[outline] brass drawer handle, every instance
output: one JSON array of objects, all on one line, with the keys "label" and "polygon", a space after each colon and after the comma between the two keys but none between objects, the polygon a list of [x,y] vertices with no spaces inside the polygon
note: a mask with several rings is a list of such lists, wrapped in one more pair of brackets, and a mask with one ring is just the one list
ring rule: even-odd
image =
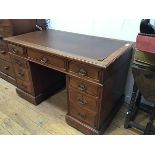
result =
[{"label": "brass drawer handle", "polygon": [[5,54],[6,52],[2,50],[1,52],[0,50],[0,54]]},{"label": "brass drawer handle", "polygon": [[20,66],[23,64],[18,60],[16,60],[16,64]]},{"label": "brass drawer handle", "polygon": [[19,78],[20,77],[23,77],[24,75],[24,73],[18,73]]},{"label": "brass drawer handle", "polygon": [[86,115],[85,114],[81,114],[79,111],[78,116],[82,119],[86,119]]},{"label": "brass drawer handle", "polygon": [[22,83],[21,84],[20,86],[24,89],[27,89],[27,86]]},{"label": "brass drawer handle", "polygon": [[5,66],[4,69],[7,70],[9,69],[9,66]]},{"label": "brass drawer handle", "polygon": [[78,98],[78,101],[80,105],[86,105],[88,103],[84,101],[83,98]]},{"label": "brass drawer handle", "polygon": [[83,84],[79,84],[78,86],[78,90],[82,92],[86,91],[86,86]]},{"label": "brass drawer handle", "polygon": [[85,69],[81,68],[80,67],[78,74],[82,76],[86,76],[87,75],[87,71]]},{"label": "brass drawer handle", "polygon": [[47,63],[48,62],[48,58],[44,57],[40,60],[42,64],[43,63]]},{"label": "brass drawer handle", "polygon": [[17,54],[18,52],[18,50],[14,48],[12,48],[12,53]]}]

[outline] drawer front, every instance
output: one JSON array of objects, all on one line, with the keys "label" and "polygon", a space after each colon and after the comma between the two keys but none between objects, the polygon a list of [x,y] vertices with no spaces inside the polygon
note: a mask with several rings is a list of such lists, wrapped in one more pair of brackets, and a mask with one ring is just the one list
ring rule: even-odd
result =
[{"label": "drawer front", "polygon": [[10,44],[8,44],[9,52],[15,54],[16,55],[25,56],[26,54],[25,49],[24,51],[23,47],[17,46]]},{"label": "drawer front", "polygon": [[5,38],[6,37],[11,37],[13,35],[12,31],[8,31],[6,30],[4,31],[0,30],[0,35]]},{"label": "drawer front", "polygon": [[10,61],[10,56],[7,50],[7,46],[5,42],[4,44],[3,40],[1,43],[0,41],[0,59],[2,59],[10,62],[11,60]]},{"label": "drawer front", "polygon": [[26,92],[30,94],[34,93],[33,92],[32,86],[30,82],[26,82],[22,80],[18,79],[16,79],[17,84],[18,88],[19,88]]},{"label": "drawer front", "polygon": [[134,59],[137,61],[144,62],[142,63],[150,64],[155,66],[155,55],[150,53],[143,52],[136,50],[135,52]]},{"label": "drawer front", "polygon": [[14,77],[14,73],[12,65],[13,64],[4,60],[0,59],[0,71],[10,76]]},{"label": "drawer front", "polygon": [[11,55],[12,61],[15,67],[26,68],[24,69],[28,68],[28,61],[13,55]]},{"label": "drawer front", "polygon": [[72,60],[69,64],[69,72],[77,74],[79,76],[83,77],[87,77],[93,79],[97,81],[99,81],[100,77],[100,69],[95,68],[90,66],[79,64],[81,63],[72,62]]},{"label": "drawer front", "polygon": [[0,26],[10,26],[11,25],[10,20],[6,19],[0,19]]},{"label": "drawer front", "polygon": [[8,52],[5,50],[0,50],[0,59],[1,59],[11,62],[10,56]]},{"label": "drawer front", "polygon": [[54,67],[58,68],[65,69],[65,59],[61,58],[57,56],[53,56],[55,55],[51,56],[50,54],[50,56],[46,54],[43,52],[35,50],[29,49],[28,50],[28,57],[31,59],[39,61],[39,63],[41,63],[47,65],[52,65]]},{"label": "drawer front", "polygon": [[78,92],[83,93],[84,93],[98,97],[99,96],[99,92],[100,90],[99,86],[89,82],[87,82],[83,80],[76,78],[70,76],[69,79],[69,84],[70,82],[69,86],[77,90]]},{"label": "drawer front", "polygon": [[97,100],[98,102],[97,98],[93,97],[89,95],[85,95],[81,93],[79,93],[73,89],[70,89],[69,92],[69,99],[70,103],[73,103],[74,105],[81,106],[83,108],[85,108],[94,112],[98,111],[97,110],[97,102],[98,104]]},{"label": "drawer front", "polygon": [[97,126],[96,125],[96,113],[93,113],[85,109],[81,108],[78,106],[73,106],[73,104],[70,104],[70,115],[83,122],[84,123],[85,123],[93,127]]},{"label": "drawer front", "polygon": [[21,79],[25,81],[29,81],[30,77],[29,79],[29,72],[28,71],[30,70],[16,66],[14,66],[15,72],[16,79],[17,78]]},{"label": "drawer front", "polygon": [[9,26],[4,26],[0,25],[0,32],[5,31],[11,32],[12,30],[13,29]]}]

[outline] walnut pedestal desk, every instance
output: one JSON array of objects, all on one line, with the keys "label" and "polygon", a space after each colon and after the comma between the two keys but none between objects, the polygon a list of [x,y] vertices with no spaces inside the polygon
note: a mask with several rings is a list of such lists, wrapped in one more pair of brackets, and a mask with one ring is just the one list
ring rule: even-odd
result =
[{"label": "walnut pedestal desk", "polygon": [[66,117],[66,120],[68,124],[86,134],[102,134],[105,129],[120,105],[124,95],[124,91],[126,80],[132,49],[132,43],[122,41],[91,36],[53,30],[49,30],[45,31],[41,31],[33,32],[17,36],[6,38],[4,39],[7,43],[9,52],[12,58],[17,85],[17,93],[23,98],[37,105],[38,104],[66,85],[67,91],[68,109]]}]

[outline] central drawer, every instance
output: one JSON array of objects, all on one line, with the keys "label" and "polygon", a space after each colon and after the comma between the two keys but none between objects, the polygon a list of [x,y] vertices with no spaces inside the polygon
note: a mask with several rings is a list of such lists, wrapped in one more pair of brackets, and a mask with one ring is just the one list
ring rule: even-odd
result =
[{"label": "central drawer", "polygon": [[37,50],[32,49],[28,49],[27,51],[28,55],[28,59],[29,58],[33,60],[35,60],[42,64],[49,65],[53,66],[51,67],[59,68],[65,70],[65,59],[62,58],[58,56],[52,55],[48,56],[50,55],[46,54],[44,53],[46,52],[42,52]]}]

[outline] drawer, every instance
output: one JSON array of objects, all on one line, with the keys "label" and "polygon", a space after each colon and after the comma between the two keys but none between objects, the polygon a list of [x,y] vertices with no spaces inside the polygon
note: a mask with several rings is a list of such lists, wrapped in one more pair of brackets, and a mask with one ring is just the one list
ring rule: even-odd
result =
[{"label": "drawer", "polygon": [[0,59],[1,59],[11,62],[10,56],[7,49],[7,45],[4,41],[0,41]]},{"label": "drawer", "polygon": [[6,19],[0,19],[0,26],[10,26],[11,25],[10,20]]},{"label": "drawer", "polygon": [[78,92],[85,93],[90,95],[97,96],[98,98],[100,91],[100,87],[97,85],[83,80],[76,78],[75,78],[71,76],[69,78],[69,84],[70,82],[69,86],[76,89]]},{"label": "drawer", "polygon": [[5,37],[9,37],[13,35],[12,31],[10,30],[4,30],[0,29],[0,35],[5,38]]},{"label": "drawer", "polygon": [[32,86],[30,82],[26,82],[22,80],[18,79],[16,79],[17,85],[17,87],[30,94],[34,93],[33,92]]},{"label": "drawer", "polygon": [[90,66],[82,64],[83,63],[72,62],[72,60],[69,64],[69,72],[77,74],[79,76],[83,77],[87,77],[93,79],[97,81],[99,81],[100,77],[100,69]]},{"label": "drawer", "polygon": [[18,46],[10,44],[8,44],[9,52],[15,54],[16,55],[25,56],[26,54],[25,49],[24,51],[23,47]]},{"label": "drawer", "polygon": [[155,54],[148,53],[136,50],[135,52],[134,59],[137,61],[152,65],[154,65],[155,67]]},{"label": "drawer", "polygon": [[78,106],[80,106],[89,110],[96,112],[97,110],[97,102],[98,104],[97,100],[98,102],[97,98],[93,97],[89,95],[85,95],[81,93],[79,93],[73,89],[70,89],[69,92],[69,101],[74,104]]},{"label": "drawer", "polygon": [[12,61],[15,67],[26,68],[24,69],[28,68],[28,61],[16,56],[12,55],[11,54]]},{"label": "drawer", "polygon": [[29,81],[30,80],[29,75],[29,70],[18,66],[14,66],[15,74],[16,78],[17,78],[21,79],[25,81]]},{"label": "drawer", "polygon": [[0,59],[1,59],[11,62],[10,56],[8,52],[4,49],[0,49]]},{"label": "drawer", "polygon": [[0,71],[10,76],[14,77],[14,73],[12,65],[13,64],[4,60],[0,59]]},{"label": "drawer", "polygon": [[73,104],[70,104],[70,110],[69,108],[70,114],[70,115],[74,117],[82,122],[87,124],[93,127],[97,126],[96,125],[96,113],[91,112],[78,106],[73,106]]},{"label": "drawer", "polygon": [[55,55],[51,56],[50,54],[50,57],[47,53],[46,55],[45,52],[43,52],[31,49],[28,49],[28,57],[31,59],[36,60],[40,63],[48,65],[52,65],[54,67],[58,68],[65,69],[65,59],[61,58],[57,56],[53,56]]},{"label": "drawer", "polygon": [[3,31],[7,31],[11,32],[12,30],[13,29],[9,26],[4,26],[0,25],[0,31],[2,32]]}]

